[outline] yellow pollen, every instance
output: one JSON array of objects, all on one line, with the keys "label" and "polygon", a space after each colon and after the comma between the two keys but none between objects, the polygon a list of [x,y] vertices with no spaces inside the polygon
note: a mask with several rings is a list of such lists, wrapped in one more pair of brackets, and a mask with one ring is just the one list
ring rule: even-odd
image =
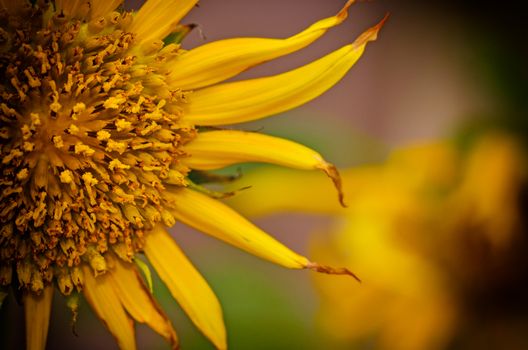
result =
[{"label": "yellow pollen", "polygon": [[2,159],[2,163],[4,164],[8,164],[10,162],[14,159],[23,156],[23,152],[17,149],[12,149],[8,155]]},{"label": "yellow pollen", "polygon": [[22,180],[24,180],[28,178],[29,172],[27,168],[25,168],[21,170],[17,173],[17,179]]},{"label": "yellow pollen", "polygon": [[80,113],[84,112],[86,109],[86,105],[84,103],[80,102],[78,103],[76,103],[73,108],[73,112],[77,114]]},{"label": "yellow pollen", "polygon": [[131,128],[132,123],[128,121],[124,119],[118,119],[115,123],[115,125],[117,129],[117,131],[125,131]]},{"label": "yellow pollen", "polygon": [[25,124],[21,127],[21,131],[23,139],[25,140],[29,139],[32,135],[32,133],[30,127],[26,124]]},{"label": "yellow pollen", "polygon": [[60,136],[53,136],[52,140],[56,148],[60,149],[64,147],[64,143],[62,137]]},{"label": "yellow pollen", "polygon": [[109,109],[116,109],[120,108],[120,104],[121,106],[125,101],[126,103],[126,97],[122,95],[118,95],[118,96],[111,97],[106,100],[103,105],[104,108]]},{"label": "yellow pollen", "polygon": [[37,126],[41,125],[41,122],[40,117],[38,113],[30,113],[30,115],[32,126]]},{"label": "yellow pollen", "polygon": [[132,107],[131,112],[134,113],[138,113],[140,111],[141,107],[141,106],[145,100],[146,99],[142,96],[141,95],[138,99],[137,103]]},{"label": "yellow pollen", "polygon": [[76,154],[81,154],[86,156],[90,156],[94,154],[95,152],[92,148],[79,142],[80,143],[75,144],[75,145],[74,149]]},{"label": "yellow pollen", "polygon": [[92,186],[98,184],[98,180],[96,178],[95,179],[91,173],[87,172],[82,175],[82,178],[85,183],[86,184]]},{"label": "yellow pollen", "polygon": [[112,172],[113,171],[116,169],[130,169],[130,166],[125,164],[124,164],[117,159],[113,159],[109,164],[109,168]]},{"label": "yellow pollen", "polygon": [[140,134],[143,136],[147,135],[151,133],[160,129],[162,127],[155,122],[152,122],[151,124],[146,127],[142,130],[141,130]]},{"label": "yellow pollen", "polygon": [[23,147],[24,151],[29,152],[33,151],[34,147],[35,147],[34,143],[29,142],[25,141],[27,142],[24,142]]},{"label": "yellow pollen", "polygon": [[34,88],[41,86],[41,83],[39,79],[37,78],[36,78],[34,70],[33,70],[31,66],[31,73],[29,69],[24,70],[24,73],[28,80],[29,85]]},{"label": "yellow pollen", "polygon": [[65,170],[60,173],[60,177],[59,177],[61,182],[67,184],[72,183],[73,179],[73,175],[71,171],[69,170]]},{"label": "yellow pollen", "polygon": [[110,139],[111,135],[108,131],[104,130],[101,130],[97,132],[97,139],[100,141],[105,141]]},{"label": "yellow pollen", "polygon": [[111,139],[109,139],[107,144],[106,151],[113,152],[111,151],[115,151],[119,153],[119,154],[123,154],[126,150],[127,148],[127,144],[124,142],[118,142]]},{"label": "yellow pollen", "polygon": [[68,127],[68,132],[73,135],[74,135],[78,134],[80,130],[76,125],[72,124]]},{"label": "yellow pollen", "polygon": [[53,101],[49,106],[49,107],[53,112],[58,113],[62,106],[58,101],[58,93],[55,93],[54,96]]},{"label": "yellow pollen", "polygon": [[161,112],[159,111],[153,111],[155,112],[145,114],[143,118],[143,119],[150,120],[155,120],[153,121],[161,120],[163,116]]}]

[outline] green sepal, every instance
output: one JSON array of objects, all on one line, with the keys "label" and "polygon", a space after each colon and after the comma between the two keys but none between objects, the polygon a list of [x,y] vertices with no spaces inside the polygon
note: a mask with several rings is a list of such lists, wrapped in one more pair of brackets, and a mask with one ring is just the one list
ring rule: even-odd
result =
[{"label": "green sepal", "polygon": [[153,293],[153,284],[151,271],[148,265],[140,259],[136,258],[135,257],[134,262],[137,266],[142,272],[145,278],[150,292]]}]

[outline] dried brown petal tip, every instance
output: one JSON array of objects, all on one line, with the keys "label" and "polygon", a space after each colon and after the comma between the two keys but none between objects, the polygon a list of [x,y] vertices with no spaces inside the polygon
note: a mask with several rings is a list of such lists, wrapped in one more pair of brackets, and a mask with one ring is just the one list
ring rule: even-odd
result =
[{"label": "dried brown petal tip", "polygon": [[314,271],[327,274],[340,275],[348,275],[352,277],[358,281],[359,282],[361,282],[360,278],[352,272],[346,268],[336,268],[319,264],[314,262],[310,262],[306,265],[306,269],[307,268]]},{"label": "dried brown petal tip", "polygon": [[390,15],[387,13],[384,17],[379,23],[374,26],[370,28],[362,34],[355,40],[354,44],[356,47],[360,47],[366,43],[377,40],[377,37],[379,32],[384,25],[385,23],[388,19]]},{"label": "dried brown petal tip", "polygon": [[333,164],[329,163],[325,163],[324,167],[321,168],[325,173],[332,181],[334,185],[334,186],[338,192],[338,196],[339,202],[342,207],[346,208],[347,206],[344,200],[344,194],[342,186],[342,180],[339,172],[337,168]]},{"label": "dried brown petal tip", "polygon": [[355,3],[355,0],[348,0],[347,2],[337,15],[337,17],[343,20],[347,18],[348,14],[348,10],[351,5]]}]

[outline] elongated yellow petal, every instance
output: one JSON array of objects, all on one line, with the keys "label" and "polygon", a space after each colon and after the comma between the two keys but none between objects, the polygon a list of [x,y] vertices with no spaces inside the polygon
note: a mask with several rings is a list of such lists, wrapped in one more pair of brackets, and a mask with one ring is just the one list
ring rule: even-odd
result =
[{"label": "elongated yellow petal", "polygon": [[275,76],[222,84],[195,91],[191,96],[191,101],[183,119],[196,125],[221,125],[238,123],[254,120],[289,110],[305,103],[320,95],[340,80],[361,56],[368,42],[376,39],[377,34],[383,23],[383,22],[365,32],[352,44],[346,46],[316,61],[297,69]]},{"label": "elongated yellow petal", "polygon": [[124,0],[91,0],[91,10],[90,14],[91,18],[96,18],[104,16],[110,13],[116,9],[123,1]]},{"label": "elongated yellow petal", "polygon": [[333,181],[340,195],[340,201],[343,202],[340,177],[335,167],[324,160],[320,154],[300,144],[284,139],[257,133],[232,130],[215,131],[199,133],[196,138],[185,146],[184,150],[189,153],[190,157],[185,159],[184,163],[193,169],[204,170],[218,169],[230,165],[243,162],[267,162],[294,168],[308,170],[318,169],[324,171]]},{"label": "elongated yellow petal", "polygon": [[116,339],[121,350],[132,350],[136,348],[134,333],[133,322],[126,313],[120,300],[120,296],[117,295],[109,279],[111,278],[108,273],[95,277],[92,270],[87,266],[83,264],[84,280],[83,294],[94,311],[103,322]]},{"label": "elongated yellow petal", "polygon": [[147,0],[134,17],[133,22],[129,28],[130,31],[136,34],[136,42],[140,44],[143,43],[163,39],[175,29],[181,19],[194,7],[198,0]]},{"label": "elongated yellow petal", "polygon": [[220,130],[198,133],[196,138],[184,146],[184,150],[189,153],[189,157],[184,160],[185,164],[194,169],[203,170],[217,169],[241,162],[262,162],[273,163],[294,168],[309,170],[323,168],[327,164],[320,154],[302,145],[288,140],[259,133],[234,130]]},{"label": "elongated yellow petal", "polygon": [[294,252],[255,226],[232,209],[220,202],[207,196],[192,190],[183,188],[167,194],[175,203],[175,208],[172,212],[176,219],[194,228],[246,251],[257,256],[288,268],[299,269],[305,268],[309,262],[308,259]]},{"label": "elongated yellow petal", "polygon": [[176,207],[172,212],[175,217],[182,222],[207,234],[269,261],[288,268],[297,269],[307,268],[319,272],[333,274],[346,274],[358,279],[352,272],[343,268],[334,268],[311,262],[306,258],[294,252],[261,230],[232,209],[218,201],[200,193],[184,188],[166,192],[168,200],[174,201]]},{"label": "elongated yellow petal", "polygon": [[27,293],[24,297],[25,322],[26,326],[26,346],[27,350],[41,350],[45,349],[52,303],[54,289],[53,285],[46,285],[40,295],[36,295],[32,293]]},{"label": "elongated yellow petal", "polygon": [[168,82],[176,87],[183,89],[195,89],[210,85],[230,78],[251,67],[261,63],[296,51],[308,45],[320,37],[329,29],[343,22],[348,15],[347,10],[355,0],[350,0],[337,15],[319,21],[298,34],[285,39],[251,38],[236,38],[212,42],[191,50],[176,58],[170,63],[171,72],[168,77]]},{"label": "elongated yellow petal", "polygon": [[114,262],[114,268],[110,274],[110,281],[125,308],[132,317],[138,322],[145,323],[168,341],[173,349],[178,349],[178,341],[176,333],[170,321],[154,299],[135,268],[134,264],[124,262],[120,259],[108,258]]},{"label": "elongated yellow petal", "polygon": [[157,226],[146,235],[144,250],[147,257],[167,287],[189,317],[208,339],[219,349],[226,349],[226,336],[221,307],[214,293],[201,275],[195,268],[163,227]]}]

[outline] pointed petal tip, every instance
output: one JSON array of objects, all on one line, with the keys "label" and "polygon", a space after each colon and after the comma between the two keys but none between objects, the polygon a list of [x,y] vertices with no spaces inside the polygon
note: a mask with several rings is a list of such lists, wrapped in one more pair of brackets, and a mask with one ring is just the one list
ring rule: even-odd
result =
[{"label": "pointed petal tip", "polygon": [[342,21],[346,19],[348,16],[348,10],[351,5],[355,3],[355,0],[348,0],[346,3],[336,16],[337,17]]},{"label": "pointed petal tip", "polygon": [[321,170],[331,179],[334,185],[334,186],[338,192],[338,197],[340,205],[344,208],[348,208],[344,200],[344,194],[342,186],[342,180],[339,172],[335,165],[325,162],[318,168]]},{"label": "pointed petal tip", "polygon": [[179,340],[175,332],[171,335],[170,339],[168,339],[170,346],[172,350],[179,350],[181,349]]},{"label": "pointed petal tip", "polygon": [[215,343],[214,345],[216,349],[217,350],[227,350],[228,348],[227,343],[225,340],[221,343]]},{"label": "pointed petal tip", "polygon": [[346,268],[336,268],[329,266],[321,265],[315,262],[308,262],[305,267],[305,268],[321,273],[336,275],[347,275],[352,277],[356,280],[361,283],[361,279],[356,275],[352,272]]},{"label": "pointed petal tip", "polygon": [[385,23],[388,19],[390,15],[388,12],[384,17],[379,23],[363,32],[356,40],[353,45],[356,47],[362,46],[367,44],[368,42],[377,40],[378,34]]}]

